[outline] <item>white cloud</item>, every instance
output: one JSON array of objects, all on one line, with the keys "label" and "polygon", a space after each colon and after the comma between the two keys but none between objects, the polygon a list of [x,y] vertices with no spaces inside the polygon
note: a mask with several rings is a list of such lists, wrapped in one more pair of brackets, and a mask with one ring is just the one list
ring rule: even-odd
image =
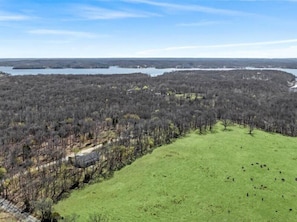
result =
[{"label": "white cloud", "polygon": [[23,15],[14,14],[2,13],[0,11],[0,22],[3,21],[20,21],[29,20],[30,18],[30,17]]},{"label": "white cloud", "polygon": [[288,39],[286,40],[255,42],[236,43],[228,44],[199,45],[183,46],[176,46],[159,49],[151,49],[138,52],[137,55],[142,56],[151,56],[158,55],[161,57],[178,57],[181,55],[188,57],[234,57],[297,57],[297,53],[296,49],[297,39]]},{"label": "white cloud", "polygon": [[72,31],[62,30],[44,29],[37,29],[35,30],[31,30],[27,32],[31,34],[44,35],[60,35],[76,37],[91,38],[98,36],[92,33],[86,32]]},{"label": "white cloud", "polygon": [[112,10],[98,7],[86,6],[80,6],[78,10],[80,11],[79,16],[80,16],[85,19],[92,20],[103,20],[114,19],[133,18],[143,18],[147,17],[156,16],[156,14],[152,13],[142,12],[136,11],[138,12],[133,11],[117,10]]},{"label": "white cloud", "polygon": [[240,16],[247,15],[251,15],[251,14],[239,11],[223,9],[210,7],[207,7],[195,4],[196,5],[182,4],[178,4],[162,2],[157,2],[149,0],[122,0],[125,2],[135,3],[151,5],[151,6],[155,6],[170,10],[183,11],[189,11],[206,13],[211,14],[219,14],[224,15],[237,16],[242,15]]},{"label": "white cloud", "polygon": [[184,23],[178,23],[177,26],[186,27],[204,26],[208,26],[213,25],[223,24],[225,22],[219,21],[198,21],[200,22]]}]

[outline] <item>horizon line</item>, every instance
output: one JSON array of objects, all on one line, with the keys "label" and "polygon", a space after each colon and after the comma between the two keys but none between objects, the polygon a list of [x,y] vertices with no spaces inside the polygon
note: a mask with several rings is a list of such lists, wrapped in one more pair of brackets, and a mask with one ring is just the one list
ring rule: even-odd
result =
[{"label": "horizon line", "polygon": [[281,60],[290,59],[297,59],[297,57],[2,57],[4,58],[0,58],[0,60],[12,60],[16,59],[21,60],[25,60],[30,59],[28,60],[37,59],[45,60],[54,59],[100,59],[268,59],[266,60],[275,59],[283,59]]}]

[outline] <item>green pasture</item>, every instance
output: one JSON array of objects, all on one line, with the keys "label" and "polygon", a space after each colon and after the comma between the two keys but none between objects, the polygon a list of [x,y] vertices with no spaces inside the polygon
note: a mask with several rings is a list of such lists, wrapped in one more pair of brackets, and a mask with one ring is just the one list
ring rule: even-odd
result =
[{"label": "green pasture", "polygon": [[97,213],[112,221],[149,221],[167,221],[171,222],[192,221],[297,221],[297,138],[286,137],[281,135],[268,133],[258,130],[254,130],[252,135],[247,134],[249,129],[237,126],[229,127],[227,131],[223,131],[223,126],[216,124],[215,132],[202,135],[194,132],[170,144],[158,148],[152,153],[137,160],[132,164],[115,173],[112,178],[104,182],[87,186],[80,190],[75,190],[71,195],[54,206],[55,211],[59,212],[62,216],[79,215],[78,221],[86,221],[91,214]]}]

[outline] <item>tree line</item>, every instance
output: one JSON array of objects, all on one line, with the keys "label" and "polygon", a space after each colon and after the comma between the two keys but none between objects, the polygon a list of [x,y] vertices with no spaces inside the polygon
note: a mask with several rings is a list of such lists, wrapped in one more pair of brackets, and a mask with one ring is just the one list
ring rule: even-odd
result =
[{"label": "tree line", "polygon": [[296,59],[275,59],[235,58],[232,59],[216,58],[162,58],[155,59],[153,58],[140,58],[136,59],[122,58],[123,59],[115,58],[87,58],[83,59],[78,59],[0,59],[0,66],[12,66],[16,69],[33,69],[56,68],[107,68],[111,66],[117,66],[125,68],[151,67],[162,68],[225,68],[223,67],[232,68],[256,67],[263,68],[287,68],[296,69]]}]

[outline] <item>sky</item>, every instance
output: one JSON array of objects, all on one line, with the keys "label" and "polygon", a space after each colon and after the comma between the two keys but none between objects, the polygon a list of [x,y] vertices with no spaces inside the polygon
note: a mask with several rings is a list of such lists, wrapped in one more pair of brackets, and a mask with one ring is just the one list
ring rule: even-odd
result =
[{"label": "sky", "polygon": [[0,58],[139,58],[188,58],[297,58],[297,0],[185,0],[181,1],[171,0],[0,0]]}]

